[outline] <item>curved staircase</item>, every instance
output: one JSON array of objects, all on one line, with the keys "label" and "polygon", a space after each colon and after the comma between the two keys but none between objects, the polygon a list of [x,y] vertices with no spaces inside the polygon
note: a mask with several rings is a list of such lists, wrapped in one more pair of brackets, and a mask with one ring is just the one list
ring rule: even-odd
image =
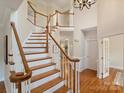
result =
[{"label": "curved staircase", "polygon": [[[65,85],[65,82],[63,78],[61,78],[60,74],[60,70],[56,69],[56,63],[52,62],[52,57],[50,57],[48,52],[47,51],[47,47],[48,49],[47,44],[48,44],[47,39],[47,34],[44,32],[33,32],[28,38],[26,42],[24,43],[23,48],[25,55],[27,61],[30,68],[32,72],[31,83],[31,93],[52,93],[56,92],[57,93],[61,93],[57,90],[60,89],[61,91],[61,88],[67,88],[63,85]],[[65,92],[61,92],[63,93],[67,93],[67,90],[63,91]]]}]

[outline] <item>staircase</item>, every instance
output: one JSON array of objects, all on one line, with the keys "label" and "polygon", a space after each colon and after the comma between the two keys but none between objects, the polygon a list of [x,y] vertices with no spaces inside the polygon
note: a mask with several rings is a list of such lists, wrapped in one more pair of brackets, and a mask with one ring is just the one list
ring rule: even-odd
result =
[{"label": "staircase", "polygon": [[[45,32],[44,32],[34,32],[33,34],[32,32],[23,46],[23,48],[25,55],[27,61],[30,68],[32,72],[31,83],[31,93],[54,93],[56,90],[56,93],[59,88],[61,89],[62,87],[67,88],[63,85],[65,85],[65,82],[63,78],[61,78],[60,74],[60,70],[56,69],[56,63],[52,62],[52,57],[50,57],[48,52],[46,52],[47,50],[47,43],[48,45],[47,38],[46,39],[47,35]],[[66,91],[63,92],[66,93],[67,93],[67,89]]]},{"label": "staircase", "polygon": [[[20,72],[12,71],[10,77],[10,82],[13,83],[13,92],[11,93],[80,93],[79,72],[79,61],[81,61],[77,58],[73,58],[68,56],[65,52],[60,45],[53,36],[52,37],[53,32],[51,28],[52,27],[51,23],[51,19],[55,16],[58,17],[56,16],[60,14],[63,15],[73,15],[73,13],[63,12],[56,11],[54,14],[48,16],[44,14],[39,12],[33,8],[30,2],[28,2],[30,8],[32,9],[35,16],[34,16],[34,20],[33,21],[29,19],[32,25],[43,28],[37,24],[37,20],[36,22],[37,16],[35,15],[39,15],[40,13],[40,16],[45,18],[46,19],[45,30],[41,31],[41,29],[38,33],[37,29],[35,32],[31,32],[24,43],[22,45],[20,40],[14,23],[12,21],[11,24],[12,30],[14,33],[14,34],[22,61],[23,68],[22,72]],[[60,26],[58,23],[59,21],[57,17],[56,23],[56,27]]]}]

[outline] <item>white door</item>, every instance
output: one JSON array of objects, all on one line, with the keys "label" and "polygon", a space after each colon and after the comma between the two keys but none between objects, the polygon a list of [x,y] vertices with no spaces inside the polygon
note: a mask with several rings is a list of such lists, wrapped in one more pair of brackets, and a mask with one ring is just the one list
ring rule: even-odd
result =
[{"label": "white door", "polygon": [[90,69],[97,70],[97,66],[98,54],[98,45],[97,40],[87,40],[87,47],[86,45],[87,49],[87,67]]},{"label": "white door", "polygon": [[102,57],[103,55],[102,60],[102,78],[107,78],[105,77],[109,76],[109,38],[104,38],[102,43],[103,45],[103,49],[102,52],[103,54]]}]

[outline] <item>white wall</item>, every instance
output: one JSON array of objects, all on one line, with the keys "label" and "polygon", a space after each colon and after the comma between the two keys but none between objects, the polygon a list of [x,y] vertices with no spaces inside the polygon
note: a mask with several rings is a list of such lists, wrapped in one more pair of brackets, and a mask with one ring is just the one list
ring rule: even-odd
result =
[{"label": "white wall", "polygon": [[75,28],[74,33],[74,55],[79,58],[81,59],[80,65],[80,69],[82,70],[86,68],[85,67],[84,63],[85,57],[84,52],[85,52],[84,48],[85,50],[84,41],[85,43],[84,35],[81,30],[87,28],[96,27],[97,25],[97,9],[96,4],[92,6],[91,9],[87,10],[89,9],[85,9],[82,11],[78,10],[80,9],[75,9],[74,7],[74,15],[75,13],[74,18],[74,24]]},{"label": "white wall", "polygon": [[110,43],[109,48],[109,50],[110,54],[109,52],[110,58],[110,67],[115,68],[122,70],[123,68],[123,49],[124,45],[123,47],[124,43],[123,35],[118,35],[120,36],[114,36],[109,38],[109,45]]},{"label": "white wall", "polygon": [[60,34],[60,39],[62,43],[64,41],[65,44],[65,40],[69,40],[69,53],[70,53],[69,57],[70,55],[73,56],[73,31],[61,31]]},{"label": "white wall", "polygon": [[3,37],[6,35],[10,36],[9,37],[9,51],[11,48],[11,39],[12,41],[11,37],[10,24],[10,15],[12,11],[17,9],[21,3],[23,1],[21,0],[15,0],[9,1],[4,0],[0,1],[0,21],[1,19],[0,26],[0,37],[1,35],[0,39],[1,37],[0,42],[0,74],[3,76],[0,76],[2,81],[3,79],[6,87],[6,89],[7,93],[10,93],[11,89],[10,88],[10,79],[9,81],[10,71],[9,66],[4,64],[5,63],[4,60],[4,53],[3,49],[4,51]]},{"label": "white wall", "polygon": [[124,9],[124,0],[98,0],[97,3],[98,7],[97,5],[98,23],[98,30],[97,28],[98,32],[99,46],[99,63],[100,61],[99,65],[100,63],[99,68],[99,76],[100,78],[100,73],[102,73],[102,58],[101,60],[102,54],[102,43],[101,45],[102,38],[107,37],[109,37],[109,35],[113,35],[121,33],[124,33],[124,11],[121,10]]},{"label": "white wall", "polygon": [[97,7],[98,11],[98,27],[99,37],[103,37],[106,36],[120,33],[124,33],[124,17],[123,19],[124,15],[124,11],[121,10],[124,8],[124,0],[118,0],[120,1],[116,0],[98,0],[98,9]]},{"label": "white wall", "polygon": [[3,39],[1,35],[0,36],[0,81],[3,81],[4,79],[4,60],[3,53],[4,55],[3,48]]},{"label": "white wall", "polygon": [[34,25],[30,23],[27,19],[28,18],[27,15],[27,8],[28,10],[27,5],[27,0],[24,0],[20,6],[17,10],[18,11],[15,11],[12,15],[12,21],[14,21],[15,22],[18,33],[22,43],[26,38],[30,32],[35,31],[35,29]]},{"label": "white wall", "polygon": [[81,40],[83,40],[83,36],[81,30],[86,28],[95,27],[97,26],[97,12],[96,5],[93,5],[91,9],[90,10],[86,9],[85,9],[82,11],[81,11],[78,9],[74,9],[74,15],[75,13],[74,18],[74,22],[75,28],[74,35],[74,39],[79,41],[79,43],[76,47],[75,45],[75,50],[73,51],[75,51],[77,56],[82,57],[82,53],[80,51],[82,50],[80,48],[84,49],[82,48],[84,47],[78,47],[82,44],[80,43],[84,41]]}]

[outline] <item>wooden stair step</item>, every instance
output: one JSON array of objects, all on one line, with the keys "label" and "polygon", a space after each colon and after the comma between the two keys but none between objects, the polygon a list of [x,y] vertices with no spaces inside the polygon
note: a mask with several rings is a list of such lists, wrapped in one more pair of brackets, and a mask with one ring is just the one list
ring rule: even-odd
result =
[{"label": "wooden stair step", "polygon": [[50,59],[53,57],[41,57],[43,58],[38,58],[27,60],[27,62],[31,62],[43,60]]},{"label": "wooden stair step", "polygon": [[44,54],[49,52],[26,52],[23,54],[28,55],[40,54]]},{"label": "wooden stair step", "polygon": [[46,42],[26,42],[26,44],[49,44]]},{"label": "wooden stair step", "polygon": [[46,40],[48,39],[43,39],[38,38],[34,39],[27,39],[30,40]]},{"label": "wooden stair step", "polygon": [[47,67],[52,66],[57,64],[54,63],[47,63],[49,64],[44,64],[36,66],[29,68],[33,71],[36,70]]},{"label": "wooden stair step", "polygon": [[32,77],[31,79],[31,83],[39,80],[45,78],[49,76],[57,73],[60,72],[59,70],[55,69],[50,71],[49,71],[45,73],[40,74]]},{"label": "wooden stair step", "polygon": [[25,48],[48,48],[46,47],[29,47],[25,46],[27,47],[22,47]]},{"label": "wooden stair step", "polygon": [[68,88],[66,86],[62,86],[62,87],[55,91],[54,93],[67,93],[68,92]]},{"label": "wooden stair step", "polygon": [[34,32],[31,34],[46,34],[46,32]]},{"label": "wooden stair step", "polygon": [[46,35],[32,35],[29,37],[46,37]]},{"label": "wooden stair step", "polygon": [[63,81],[63,79],[59,77],[55,79],[44,84],[38,87],[31,90],[31,93],[42,93],[47,90],[51,88],[59,83]]}]

